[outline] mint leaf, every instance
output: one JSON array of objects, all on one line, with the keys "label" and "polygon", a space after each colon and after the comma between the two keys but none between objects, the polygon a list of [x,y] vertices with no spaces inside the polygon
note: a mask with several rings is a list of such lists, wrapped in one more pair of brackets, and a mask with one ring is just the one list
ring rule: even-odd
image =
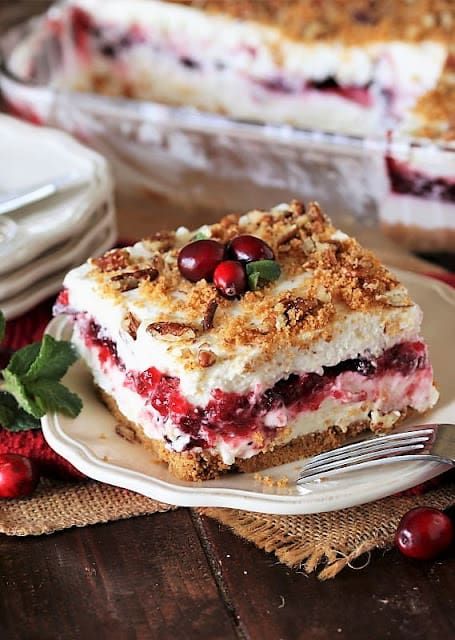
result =
[{"label": "mint leaf", "polygon": [[252,274],[248,276],[248,280],[249,288],[254,291],[259,288],[259,281],[260,277],[259,272],[253,272]]},{"label": "mint leaf", "polygon": [[58,341],[46,334],[41,343],[39,351],[34,360],[29,367],[22,380],[26,385],[41,378],[48,380],[60,380],[65,374],[70,366],[76,361],[78,357],[72,344],[65,341]]},{"label": "mint leaf", "polygon": [[20,407],[22,407],[25,411],[34,417],[39,418],[45,415],[40,406],[27,391],[19,376],[8,369],[3,370],[4,382],[4,386],[5,390],[13,395]]},{"label": "mint leaf", "polygon": [[[46,334],[42,341],[26,346],[15,353],[12,357],[7,368],[2,371],[4,382],[4,391],[0,391],[0,424],[6,428],[15,431],[36,428],[40,428],[39,420],[47,411],[58,411],[75,418],[80,412],[82,407],[82,402],[78,396],[67,389],[59,381],[78,357],[74,347],[70,342],[57,340]],[[4,321],[0,311],[0,335],[4,327]]]},{"label": "mint leaf", "polygon": [[41,424],[39,420],[30,415],[19,406],[14,396],[4,391],[0,391],[0,425],[4,428],[13,432],[40,428]]},{"label": "mint leaf", "polygon": [[260,260],[252,262],[246,264],[246,271],[247,273],[249,286],[251,290],[255,290],[270,282],[277,280],[281,274],[281,269],[278,263],[274,260]]},{"label": "mint leaf", "polygon": [[5,335],[5,331],[6,323],[5,318],[2,312],[0,310],[0,344],[3,340]]},{"label": "mint leaf", "polygon": [[65,386],[58,382],[46,379],[41,379],[28,384],[27,387],[29,393],[33,398],[43,415],[48,412],[57,411],[74,418],[79,414],[82,408],[82,401],[76,394],[68,390]]},{"label": "mint leaf", "polygon": [[209,237],[207,234],[201,231],[198,231],[193,237],[191,242],[199,240],[208,239]]},{"label": "mint leaf", "polygon": [[14,353],[10,361],[6,370],[18,376],[22,376],[25,375],[38,355],[40,350],[40,343],[38,342],[26,346]]}]

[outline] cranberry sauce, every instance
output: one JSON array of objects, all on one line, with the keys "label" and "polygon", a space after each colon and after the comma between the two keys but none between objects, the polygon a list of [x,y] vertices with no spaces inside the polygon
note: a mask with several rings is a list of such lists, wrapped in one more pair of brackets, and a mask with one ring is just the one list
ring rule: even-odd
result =
[{"label": "cranberry sauce", "polygon": [[[271,411],[289,409],[294,413],[317,410],[323,401],[331,392],[335,380],[341,373],[352,372],[370,378],[392,372],[407,376],[429,366],[426,347],[422,342],[404,342],[389,349],[378,359],[357,358],[344,361],[332,367],[325,367],[322,375],[311,373],[300,376],[293,374],[281,380],[258,397],[227,392],[217,389],[212,393],[212,397],[205,407],[194,406],[181,395],[179,379],[165,375],[153,367],[141,372],[127,371],[125,384],[144,398],[165,420],[169,419],[192,437],[189,446],[210,446],[210,439],[222,434],[225,439],[251,436],[257,429],[267,436],[267,428],[264,424],[264,416]],[[124,371],[125,367],[118,355],[115,343],[104,335],[98,325],[92,320],[85,320],[84,334],[86,346],[97,349],[100,364],[110,364]]]},{"label": "cranberry sauce", "polygon": [[345,99],[356,103],[363,107],[371,107],[373,103],[373,96],[368,85],[363,87],[351,86],[342,86],[332,77],[320,82],[311,82],[307,87],[322,92],[335,94]]},{"label": "cranberry sauce", "polygon": [[447,202],[455,202],[455,179],[440,177],[430,177],[410,168],[403,162],[398,161],[389,156],[385,158],[392,190],[395,193],[412,195],[430,200],[435,200]]},{"label": "cranberry sauce", "polygon": [[300,88],[297,84],[291,84],[281,77],[277,76],[266,79],[262,79],[252,78],[251,80],[266,90],[276,94],[292,94],[303,93],[306,91],[311,90],[328,94],[332,94],[355,103],[363,107],[368,108],[373,105],[373,95],[370,89],[369,85],[363,87],[351,86],[341,86],[333,77],[320,82],[313,82],[303,83]]},{"label": "cranberry sauce", "polygon": [[323,376],[313,373],[301,376],[293,375],[278,382],[256,399],[251,394],[245,395],[214,390],[210,401],[205,408],[193,406],[180,393],[180,385],[178,379],[163,375],[153,367],[142,373],[131,372],[127,373],[128,383],[141,395],[148,398],[151,405],[165,418],[169,418],[183,430],[194,438],[199,438],[202,430],[207,436],[221,434],[227,439],[242,436],[247,437],[257,429],[268,431],[264,424],[264,416],[271,411],[290,408],[294,413],[317,410],[329,393],[334,381],[340,373],[354,372],[366,377],[379,376],[387,372],[395,372],[405,375],[410,375],[417,370],[428,366],[425,344],[419,342],[398,344],[375,361],[361,358],[345,361],[333,367],[325,367]]},{"label": "cranberry sauce", "polygon": [[71,12],[71,18],[72,36],[78,51],[83,56],[87,56],[92,48],[96,49],[100,54],[107,58],[116,58],[125,50],[137,44],[143,43],[146,39],[139,25],[132,25],[126,33],[117,33],[111,29],[108,37],[94,22],[89,13],[78,7],[74,7]]},{"label": "cranberry sauce", "polygon": [[110,339],[102,335],[101,327],[92,320],[88,320],[85,326],[85,331],[84,336],[87,347],[91,348],[96,347],[100,364],[106,364],[115,365],[122,370],[126,369],[118,356],[116,344]]}]

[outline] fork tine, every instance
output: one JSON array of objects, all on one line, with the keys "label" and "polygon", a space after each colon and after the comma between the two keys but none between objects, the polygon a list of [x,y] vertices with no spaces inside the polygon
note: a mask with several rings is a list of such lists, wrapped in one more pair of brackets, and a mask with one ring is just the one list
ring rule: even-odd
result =
[{"label": "fork tine", "polygon": [[358,464],[380,459],[385,459],[391,456],[401,455],[415,452],[424,448],[424,443],[408,445],[390,448],[385,451],[377,450],[352,457],[348,459],[344,458],[320,466],[320,467],[301,472],[297,480],[297,483],[320,477],[328,472],[337,471],[344,469],[350,468],[354,469]]},{"label": "fork tine", "polygon": [[426,436],[418,436],[413,438],[393,439],[387,440],[380,438],[374,438],[364,443],[364,446],[353,449],[349,449],[349,447],[341,447],[330,452],[313,457],[302,467],[302,471],[321,466],[341,459],[348,460],[355,456],[365,453],[370,453],[376,451],[384,452],[391,448],[406,445],[427,443],[430,438]]},{"label": "fork tine", "polygon": [[[296,481],[296,484],[305,484],[310,482],[346,472],[368,468],[393,463],[422,460],[429,461],[441,462],[441,458],[432,454],[410,453],[411,454],[397,455],[392,455],[385,458],[378,458],[353,465],[349,465],[344,467],[326,471],[323,474],[319,473],[303,478],[299,477]],[[450,461],[444,459],[444,462],[450,465]]]},{"label": "fork tine", "polygon": [[433,435],[434,430],[430,428],[422,428],[424,429],[406,431],[383,435],[374,437],[367,440],[363,440],[352,444],[344,445],[335,449],[314,456],[311,460],[321,460],[332,457],[333,455],[344,452],[356,451],[365,447],[369,447],[378,445],[383,442],[406,439],[411,439],[418,436],[429,438]]}]

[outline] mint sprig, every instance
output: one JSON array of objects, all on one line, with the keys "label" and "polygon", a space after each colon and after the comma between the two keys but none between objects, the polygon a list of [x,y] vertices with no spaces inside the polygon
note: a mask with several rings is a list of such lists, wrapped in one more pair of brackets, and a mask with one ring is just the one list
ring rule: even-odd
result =
[{"label": "mint sprig", "polygon": [[206,239],[210,238],[209,237],[207,234],[202,231],[198,231],[193,237],[191,241],[193,242],[196,241]]},{"label": "mint sprig", "polygon": [[[57,340],[46,334],[41,341],[22,348],[12,356],[8,365],[0,374],[3,379],[0,392],[0,424],[8,430],[17,431],[40,428],[39,418],[49,412],[59,412],[70,417],[76,417],[82,409],[82,401],[78,396],[66,388],[60,381],[78,357],[73,345],[69,342]],[[4,334],[5,320],[0,310],[0,340]]]},{"label": "mint sprig", "polygon": [[254,291],[279,278],[281,274],[281,269],[278,263],[274,260],[260,260],[258,261],[254,261],[246,264],[246,270],[249,288]]},{"label": "mint sprig", "polygon": [[39,429],[41,426],[40,420],[32,416],[19,406],[14,396],[4,391],[0,391],[0,424],[6,429],[12,431],[21,431],[33,429]]}]

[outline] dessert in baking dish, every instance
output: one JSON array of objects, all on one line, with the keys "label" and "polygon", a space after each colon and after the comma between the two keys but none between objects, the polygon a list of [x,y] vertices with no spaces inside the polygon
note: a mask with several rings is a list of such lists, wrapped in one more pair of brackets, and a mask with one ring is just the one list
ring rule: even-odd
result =
[{"label": "dessert in baking dish", "polygon": [[231,215],[194,233],[180,227],[176,232],[158,234],[127,248],[114,250],[69,272],[55,312],[69,314],[74,323],[73,340],[89,367],[102,397],[127,433],[154,451],[177,477],[186,480],[213,478],[228,470],[253,471],[332,448],[354,434],[367,430],[389,429],[410,411],[425,412],[438,400],[426,346],[420,335],[421,311],[398,281],[372,254],[342,232],[335,229],[315,202],[306,207],[296,201],[267,211],[253,211],[241,216]]},{"label": "dessert in baking dish", "polygon": [[[378,204],[382,227],[386,233],[408,247],[422,251],[455,250],[455,69],[448,65],[435,90],[424,95],[405,119],[394,137],[396,141],[391,146],[386,160],[389,188],[387,195]],[[421,140],[413,145],[399,143],[402,134]]]},{"label": "dessert in baking dish", "polygon": [[447,57],[449,36],[455,20],[451,0],[400,2],[339,1],[311,2],[307,0],[237,0],[69,0],[70,41],[79,69],[75,85],[79,89],[187,106],[251,121],[288,123],[299,127],[350,133],[382,132],[400,119],[419,97],[436,85]]}]

